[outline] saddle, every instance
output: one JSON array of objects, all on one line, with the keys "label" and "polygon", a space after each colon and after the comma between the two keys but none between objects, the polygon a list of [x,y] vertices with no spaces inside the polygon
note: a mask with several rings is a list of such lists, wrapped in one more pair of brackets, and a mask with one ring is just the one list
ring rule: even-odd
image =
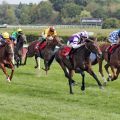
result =
[{"label": "saddle", "polygon": [[39,46],[39,50],[41,50],[45,48],[47,43],[45,40],[44,42],[40,43]]},{"label": "saddle", "polygon": [[45,41],[41,43],[39,42],[37,43],[34,48],[35,49],[35,53],[36,51],[37,53],[41,50],[45,48],[47,43],[45,42],[47,41]]}]

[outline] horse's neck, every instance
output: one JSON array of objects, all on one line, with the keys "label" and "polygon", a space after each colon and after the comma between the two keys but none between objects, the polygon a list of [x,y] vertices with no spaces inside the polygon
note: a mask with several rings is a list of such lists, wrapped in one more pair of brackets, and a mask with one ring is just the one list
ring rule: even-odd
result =
[{"label": "horse's neck", "polygon": [[84,56],[85,57],[89,57],[89,56],[91,52],[88,50],[90,49],[88,49],[84,46],[80,46],[82,47],[78,48],[77,52],[78,50],[78,54],[82,55],[82,58]]}]

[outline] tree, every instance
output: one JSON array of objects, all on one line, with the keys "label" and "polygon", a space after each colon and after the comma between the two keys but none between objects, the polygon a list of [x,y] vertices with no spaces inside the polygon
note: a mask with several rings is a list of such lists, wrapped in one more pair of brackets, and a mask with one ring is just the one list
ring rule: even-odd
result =
[{"label": "tree", "polygon": [[12,7],[5,2],[3,2],[1,7],[0,5],[0,23],[3,24],[5,23],[10,24],[15,24],[17,21],[14,10]]},{"label": "tree", "polygon": [[81,11],[80,17],[83,18],[87,18],[85,17],[91,18],[92,17],[90,12],[86,10],[82,10],[84,11]]},{"label": "tree", "polygon": [[61,11],[61,13],[62,17],[66,18],[68,17],[72,18],[77,16],[75,15],[80,15],[81,9],[79,6],[74,3],[67,3],[67,5],[66,3]]},{"label": "tree", "polygon": [[107,18],[107,15],[106,11],[103,11],[105,10],[100,8],[96,10],[91,13],[93,17],[98,18],[103,18],[103,19]]},{"label": "tree", "polygon": [[110,18],[106,19],[103,23],[102,28],[104,29],[108,28],[106,29],[115,28],[119,28],[120,27],[118,19],[114,18]]}]

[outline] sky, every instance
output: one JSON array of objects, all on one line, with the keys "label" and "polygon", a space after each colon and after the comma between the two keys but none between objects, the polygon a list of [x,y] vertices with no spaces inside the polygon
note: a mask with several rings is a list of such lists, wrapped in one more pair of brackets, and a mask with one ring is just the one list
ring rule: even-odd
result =
[{"label": "sky", "polygon": [[44,1],[42,0],[0,0],[0,4],[3,2],[1,1],[5,1],[10,4],[19,4],[20,2],[23,3],[28,3],[26,4],[33,3],[39,3],[40,1]]}]

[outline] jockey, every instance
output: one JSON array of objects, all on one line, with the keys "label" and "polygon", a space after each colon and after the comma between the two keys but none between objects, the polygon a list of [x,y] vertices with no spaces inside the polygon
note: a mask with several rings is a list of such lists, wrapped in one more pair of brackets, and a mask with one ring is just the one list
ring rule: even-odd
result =
[{"label": "jockey", "polygon": [[86,43],[84,43],[85,41],[88,37],[88,33],[85,31],[82,32],[80,32],[72,35],[69,39],[67,43],[67,45],[75,49],[80,47]]},{"label": "jockey", "polygon": [[110,61],[110,56],[113,49],[116,45],[120,44],[120,29],[118,30],[116,30],[110,33],[108,39],[108,40],[111,44],[109,48],[107,48],[108,54],[108,61]]},{"label": "jockey", "polygon": [[111,32],[108,38],[108,40],[111,44],[111,45],[120,43],[120,30],[116,30],[112,32]]},{"label": "jockey", "polygon": [[13,31],[12,36],[15,40],[14,39],[14,44],[18,43],[17,42],[17,38],[19,34],[20,35],[24,33],[23,32],[21,28],[18,28],[20,29],[16,29],[18,30],[14,32]]},{"label": "jockey", "polygon": [[16,40],[11,36],[10,36],[8,32],[5,32],[1,34],[0,37],[0,45],[4,45],[8,40],[10,40],[14,42]]},{"label": "jockey", "polygon": [[50,26],[49,28],[45,29],[42,33],[42,42],[46,41],[46,40],[49,36],[49,40],[50,38],[52,40],[54,36],[57,36],[57,33],[54,26]]},{"label": "jockey", "polygon": [[39,40],[41,40],[41,42],[35,45],[35,52],[38,53],[39,53],[39,45],[43,43],[43,42],[47,40],[48,37],[49,40],[53,40],[53,37],[58,35],[57,34],[57,33],[54,27],[55,26],[50,26],[49,28],[45,29],[42,33],[41,37],[43,37]]}]

